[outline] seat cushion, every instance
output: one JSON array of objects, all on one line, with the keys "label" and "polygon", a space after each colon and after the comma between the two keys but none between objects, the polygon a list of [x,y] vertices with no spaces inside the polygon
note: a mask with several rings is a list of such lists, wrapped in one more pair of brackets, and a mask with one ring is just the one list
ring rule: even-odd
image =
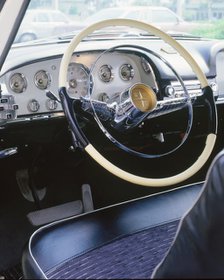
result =
[{"label": "seat cushion", "polygon": [[168,249],[175,235],[178,225],[179,220],[189,208],[193,205],[197,198],[203,184],[201,183],[153,195],[108,207],[50,224],[39,229],[31,236],[29,243],[24,253],[22,262],[25,278],[80,278],[102,278],[149,278],[153,268],[158,264]]},{"label": "seat cushion", "polygon": [[169,223],[164,224],[122,237],[83,254],[74,257],[53,268],[46,272],[47,278],[52,279],[85,279],[89,278],[94,279],[145,279],[149,278],[157,264],[160,262],[169,248],[174,238],[178,225],[178,221],[174,221]]}]

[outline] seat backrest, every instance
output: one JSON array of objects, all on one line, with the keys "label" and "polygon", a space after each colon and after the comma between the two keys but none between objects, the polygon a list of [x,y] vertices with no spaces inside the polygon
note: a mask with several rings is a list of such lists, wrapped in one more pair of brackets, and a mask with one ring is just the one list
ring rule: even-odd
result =
[{"label": "seat backrest", "polygon": [[207,174],[206,180],[199,197],[194,205],[182,219],[175,239],[170,249],[162,262],[158,265],[151,278],[192,278],[196,279],[201,278],[224,278],[224,153],[222,150],[214,159]]}]

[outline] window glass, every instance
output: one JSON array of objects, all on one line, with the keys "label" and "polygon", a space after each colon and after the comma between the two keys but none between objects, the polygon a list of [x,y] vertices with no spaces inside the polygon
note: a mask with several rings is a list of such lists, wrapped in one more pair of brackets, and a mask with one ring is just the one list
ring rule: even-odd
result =
[{"label": "window glass", "polygon": [[99,21],[105,19],[119,18],[122,17],[122,14],[125,13],[124,9],[114,9],[104,10],[104,9],[100,11],[96,13],[95,13],[86,19],[86,22],[88,22],[88,24]]},{"label": "window glass", "polygon": [[132,19],[141,20],[142,18],[142,13],[141,12],[137,10],[133,10],[133,11],[128,12],[125,17],[125,18]]},{"label": "window glass", "polygon": [[136,19],[147,23],[151,23],[166,32],[189,34],[203,37],[220,39],[224,38],[224,0],[128,0],[126,1],[118,0],[31,0],[29,6],[27,16],[30,11],[30,17],[25,16],[15,42],[19,42],[22,37],[30,31],[30,23],[37,22],[46,23],[52,21],[57,23],[57,29],[52,30],[52,24],[46,25],[44,30],[36,23],[33,37],[37,39],[54,35],[63,35],[63,33],[74,32],[79,31],[89,25],[102,20],[114,18],[125,18]]},{"label": "window glass", "polygon": [[36,21],[43,22],[48,22],[49,20],[49,18],[47,14],[45,13],[38,13],[36,16]]},{"label": "window glass", "polygon": [[177,19],[173,13],[169,13],[169,11],[163,10],[154,10],[152,13],[152,22],[162,22],[173,23],[177,22]]},{"label": "window glass", "polygon": [[60,13],[51,13],[51,15],[52,21],[57,22],[67,22],[68,20],[64,14]]},{"label": "window glass", "polygon": [[152,22],[152,11],[148,9],[147,9],[143,11],[141,15],[141,20],[147,22]]}]

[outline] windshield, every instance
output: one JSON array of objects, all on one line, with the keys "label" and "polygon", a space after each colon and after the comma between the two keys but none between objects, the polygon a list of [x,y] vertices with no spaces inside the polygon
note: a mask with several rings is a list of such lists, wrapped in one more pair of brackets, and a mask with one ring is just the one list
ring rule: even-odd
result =
[{"label": "windshield", "polygon": [[126,0],[128,1],[114,0],[109,1],[103,0],[86,0],[82,1],[76,0],[32,0],[27,11],[14,42],[17,43],[40,39],[55,36],[61,36],[65,33],[74,33],[97,21],[114,18],[124,18],[140,20],[154,25],[166,32],[176,35],[191,35],[214,39],[222,39],[224,36],[224,1],[220,0],[150,0]]}]

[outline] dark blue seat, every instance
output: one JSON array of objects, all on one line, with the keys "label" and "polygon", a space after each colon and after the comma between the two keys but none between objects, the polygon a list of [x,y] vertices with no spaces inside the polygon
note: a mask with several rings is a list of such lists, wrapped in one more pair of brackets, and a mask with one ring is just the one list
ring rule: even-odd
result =
[{"label": "dark blue seat", "polygon": [[215,158],[208,172],[205,183],[200,183],[153,195],[108,207],[85,214],[56,222],[45,226],[37,230],[31,237],[23,256],[22,266],[25,278],[50,278],[55,279],[102,278],[110,279],[121,278],[125,279],[144,278],[224,278],[224,172],[224,152],[222,151]]}]

